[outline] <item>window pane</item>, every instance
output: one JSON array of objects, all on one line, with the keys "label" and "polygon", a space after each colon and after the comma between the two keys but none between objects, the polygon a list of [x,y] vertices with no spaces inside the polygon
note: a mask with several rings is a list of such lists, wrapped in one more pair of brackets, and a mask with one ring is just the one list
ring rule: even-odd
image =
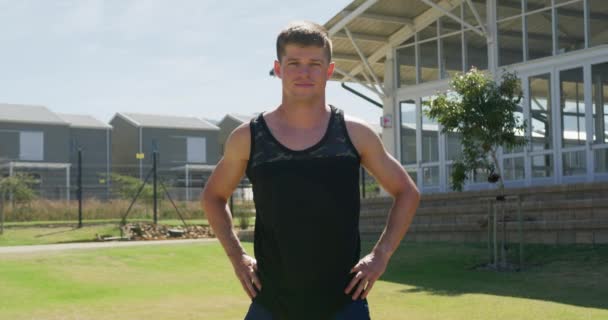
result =
[{"label": "window pane", "polygon": [[563,154],[563,175],[566,176],[582,175],[586,174],[586,151],[579,151],[575,152],[568,152]]},{"label": "window pane", "polygon": [[532,177],[536,178],[549,177],[553,177],[553,162],[552,155],[544,155],[532,157]]},{"label": "window pane", "polygon": [[19,157],[20,160],[41,161],[44,159],[44,137],[43,132],[37,132],[24,131],[20,132]]},{"label": "window pane", "polygon": [[400,79],[399,83],[400,87],[406,85],[412,85],[416,84],[415,61],[415,49],[414,45],[409,47],[403,48],[397,50],[397,62],[399,67],[397,71],[399,79]]},{"label": "window pane", "polygon": [[441,39],[442,43],[442,53],[441,60],[443,73],[442,78],[449,78],[453,77],[458,73],[462,73],[462,50],[461,33],[456,35],[447,37]]},{"label": "window pane", "polygon": [[608,67],[608,63],[592,65],[592,77],[593,85],[592,83],[593,93],[592,92],[593,99],[593,142],[596,144],[601,144],[608,143]]},{"label": "window pane", "polygon": [[521,9],[521,0],[518,1],[497,1],[497,16],[498,20],[522,14]]},{"label": "window pane", "polygon": [[547,10],[532,14],[526,16],[527,22],[528,53],[528,60],[536,59],[551,56],[553,52],[552,27],[552,19],[551,10]]},{"label": "window pane", "polygon": [[417,164],[416,149],[416,106],[414,101],[405,101],[400,103],[401,109],[401,158],[402,164]]},{"label": "window pane", "polygon": [[423,98],[422,110],[423,110],[421,117],[422,117],[422,163],[431,162],[435,162],[439,161],[438,150],[438,123],[432,120],[425,115],[425,111],[429,109],[425,104],[425,102],[429,101],[429,98]]},{"label": "window pane", "polygon": [[206,163],[206,139],[199,137],[187,137],[187,161],[190,163]]},{"label": "window pane", "polygon": [[459,133],[453,132],[449,132],[447,135],[447,160],[455,160],[462,155],[462,151],[461,134]]},{"label": "window pane", "polygon": [[608,173],[608,149],[598,149],[600,150],[595,150],[594,154],[595,168],[595,173]]},{"label": "window pane", "polygon": [[589,0],[590,24],[590,46],[595,46],[608,43],[608,32],[606,32],[608,29],[608,1],[604,0]]},{"label": "window pane", "polygon": [[420,31],[418,33],[418,41],[421,41],[426,39],[433,38],[437,36],[437,27],[436,22],[434,22],[428,26]]},{"label": "window pane", "polygon": [[420,44],[420,59],[419,57],[420,64],[421,82],[425,82],[437,80],[439,79],[438,58],[437,41],[431,41],[424,43]]},{"label": "window pane", "polygon": [[[440,35],[444,35],[458,31],[462,31],[462,27],[461,23],[447,16],[443,16],[439,19],[440,23]],[[456,16],[461,17],[460,5],[451,11],[450,12]]]},{"label": "window pane", "polygon": [[439,167],[435,166],[431,167],[424,167],[422,168],[423,176],[423,185],[426,187],[431,187],[438,186],[439,184]]},{"label": "window pane", "polygon": [[528,12],[534,10],[545,8],[550,8],[552,4],[551,5],[551,0],[527,0],[527,8],[526,12]]},{"label": "window pane", "polygon": [[557,8],[557,21],[558,23],[557,28],[559,34],[557,46],[558,50],[558,53],[563,53],[581,49],[583,49],[585,44],[584,23],[584,5],[583,0],[579,2]]},{"label": "window pane", "polygon": [[580,145],[584,145],[586,140],[585,115],[585,110],[583,76],[583,69],[581,68],[560,71],[561,122],[562,124],[562,144],[564,148]]},{"label": "window pane", "polygon": [[499,23],[498,24],[499,65],[503,66],[521,62],[523,61],[522,36],[522,25],[521,18],[518,18]]},{"label": "window pane", "polygon": [[514,158],[509,158],[505,159],[503,164],[504,170],[503,174],[505,181],[522,180],[525,178],[524,171],[524,161],[523,157],[518,157]]},{"label": "window pane", "polygon": [[472,31],[466,31],[465,34],[465,41],[467,46],[466,57],[467,64],[465,70],[469,70],[474,67],[480,70],[486,70],[488,63],[487,42],[485,37],[483,37]]},{"label": "window pane", "polygon": [[486,170],[484,169],[475,169],[473,173],[473,182],[476,183],[488,183],[488,175]]},{"label": "window pane", "polygon": [[410,177],[411,177],[415,184],[417,184],[417,170],[415,169],[406,169],[407,172]]},{"label": "window pane", "polygon": [[[473,26],[479,26],[478,20],[476,19],[474,14],[467,3],[464,6],[464,20],[468,23]],[[472,1],[473,4],[477,12],[480,17],[482,22],[486,22],[486,3],[485,1],[481,2],[476,1]]]},{"label": "window pane", "polygon": [[[514,115],[515,120],[516,118],[517,124],[521,124],[524,122],[523,109],[521,105],[519,105],[517,111],[513,113],[515,114]],[[505,148],[504,151],[505,154],[520,153],[524,151],[524,147],[522,146],[516,146],[518,147],[510,148]],[[523,138],[525,134],[526,133],[522,130],[523,131],[516,131],[516,136]]]},{"label": "window pane", "polygon": [[550,74],[546,74],[535,76],[529,78],[529,93],[530,98],[529,103],[531,116],[532,132],[532,147],[534,151],[543,150],[549,150],[553,149],[552,140],[551,101],[550,91],[551,92]]}]

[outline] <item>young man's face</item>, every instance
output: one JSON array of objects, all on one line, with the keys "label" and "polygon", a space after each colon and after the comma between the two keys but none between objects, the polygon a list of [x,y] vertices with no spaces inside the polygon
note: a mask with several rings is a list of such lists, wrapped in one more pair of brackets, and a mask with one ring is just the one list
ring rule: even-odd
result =
[{"label": "young man's face", "polygon": [[290,98],[301,100],[313,99],[324,95],[327,80],[331,77],[334,69],[334,64],[328,61],[325,51],[322,47],[310,46],[302,46],[295,44],[287,44],[285,47],[285,52],[280,61],[275,61],[274,66],[275,75],[282,79],[283,91],[284,95]]}]

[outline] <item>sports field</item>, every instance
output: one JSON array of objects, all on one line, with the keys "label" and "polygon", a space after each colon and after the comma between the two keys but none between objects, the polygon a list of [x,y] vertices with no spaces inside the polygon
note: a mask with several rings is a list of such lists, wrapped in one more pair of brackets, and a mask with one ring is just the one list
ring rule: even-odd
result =
[{"label": "sports field", "polygon": [[[218,319],[242,319],[248,306],[248,299],[233,276],[233,272],[218,242],[202,244],[178,244],[129,248],[94,249],[43,253],[0,254],[0,319]],[[608,319],[608,247],[573,246],[561,247],[528,247],[527,254],[532,265],[527,271],[518,273],[501,273],[477,270],[473,268],[484,260],[486,252],[483,246],[437,244],[404,244],[396,253],[388,270],[369,297],[372,319],[380,320],[411,319]],[[246,249],[252,253],[252,244],[246,243]],[[365,243],[364,247],[367,251],[372,243]]]}]

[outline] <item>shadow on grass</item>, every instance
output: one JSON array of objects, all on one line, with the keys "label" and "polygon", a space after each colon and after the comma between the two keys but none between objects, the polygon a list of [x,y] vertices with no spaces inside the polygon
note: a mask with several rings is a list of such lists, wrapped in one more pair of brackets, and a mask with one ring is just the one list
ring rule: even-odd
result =
[{"label": "shadow on grass", "polygon": [[58,231],[47,233],[35,235],[35,238],[40,238],[48,236],[52,236],[54,235],[66,233],[80,229],[77,227],[75,227],[70,229]]},{"label": "shadow on grass", "polygon": [[[387,270],[380,280],[407,285],[413,287],[402,290],[402,294],[424,293],[443,296],[457,296],[465,294],[482,294],[548,301],[584,307],[608,309],[608,246],[574,245],[561,246],[529,245],[525,247],[525,259],[527,267],[521,272],[499,272],[475,268],[487,262],[487,252],[484,245],[460,245],[440,243],[426,244],[404,243],[393,256]],[[370,250],[373,244],[365,243],[363,254]]]}]

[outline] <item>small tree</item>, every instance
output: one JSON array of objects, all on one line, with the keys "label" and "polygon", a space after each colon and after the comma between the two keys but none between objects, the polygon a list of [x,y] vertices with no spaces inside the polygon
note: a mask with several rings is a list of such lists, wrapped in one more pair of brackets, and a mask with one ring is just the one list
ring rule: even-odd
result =
[{"label": "small tree", "polygon": [[[504,73],[498,84],[487,75],[474,68],[465,74],[459,75],[452,79],[451,84],[452,91],[447,94],[441,94],[436,98],[427,103],[429,108],[426,112],[427,116],[437,120],[442,126],[442,133],[455,132],[461,134],[462,155],[453,162],[451,187],[455,190],[462,191],[465,180],[470,179],[470,174],[479,170],[487,172],[489,183],[498,183],[498,190],[497,201],[504,201],[504,182],[497,154],[501,147],[510,150],[528,143],[524,136],[526,124],[525,120],[519,121],[515,116],[515,112],[521,109],[520,104],[522,96],[519,80],[515,73]],[[506,265],[506,249],[503,245],[502,250],[503,264]],[[503,231],[503,240],[507,234]],[[503,230],[505,225],[503,213]]]},{"label": "small tree", "polygon": [[514,113],[520,109],[522,95],[519,81],[515,73],[504,73],[500,83],[494,82],[489,76],[478,70],[473,68],[468,73],[456,76],[451,82],[452,93],[438,95],[436,99],[427,102],[429,108],[426,112],[429,117],[437,120],[442,126],[442,133],[454,132],[461,133],[462,155],[454,161],[452,172],[452,189],[462,191],[465,180],[470,177],[470,173],[479,169],[487,171],[489,182],[493,183],[498,182],[500,195],[504,195],[504,183],[499,164],[497,154],[500,147],[510,149],[527,144],[523,134],[526,125],[524,119],[520,124]]},{"label": "small tree", "polygon": [[32,188],[37,182],[32,176],[22,173],[18,173],[13,176],[11,176],[0,178],[0,234],[3,234],[4,216],[4,212],[5,204],[10,202],[12,209],[16,209],[17,205],[29,204],[36,198],[36,194]]},{"label": "small tree", "polygon": [[[135,197],[143,182],[139,178],[113,173],[111,176],[112,184],[117,187],[117,190],[121,198],[128,200],[130,200]],[[152,204],[154,197],[153,190],[153,186],[150,184],[146,184],[143,188],[139,196],[144,202],[148,204]]]}]

